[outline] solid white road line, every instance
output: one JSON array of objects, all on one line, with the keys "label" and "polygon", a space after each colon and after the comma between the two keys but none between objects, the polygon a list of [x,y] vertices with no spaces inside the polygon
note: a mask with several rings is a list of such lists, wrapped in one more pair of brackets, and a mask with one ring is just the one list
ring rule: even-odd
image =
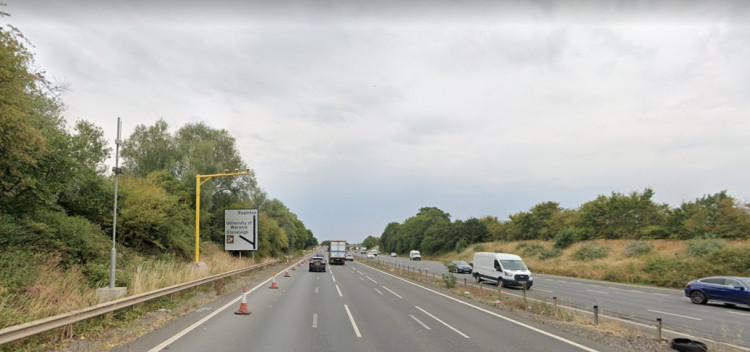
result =
[{"label": "solid white road line", "polygon": [[469,336],[441,320],[435,316],[429,313],[423,309],[418,306],[414,306],[416,308],[432,318],[437,321],[444,325],[452,330],[465,338],[469,338]]},{"label": "solid white road line", "polygon": [[355,321],[354,320],[352,315],[347,305],[345,304],[344,306],[347,314],[349,318],[354,330],[357,337],[360,338],[362,337]]},{"label": "solid white road line", "polygon": [[704,320],[703,319],[682,315],[671,313],[660,311],[648,309],[647,311],[663,314],[690,319],[700,321]]},{"label": "solid white road line", "polygon": [[340,290],[338,285],[335,285],[337,290],[340,297],[344,297],[343,296]]},{"label": "solid white road line", "polygon": [[402,300],[403,297],[397,294],[393,291],[384,286],[382,286],[383,288],[399,298],[401,298]]},{"label": "solid white road line", "polygon": [[[175,341],[187,334],[226,309],[231,306],[236,304],[242,298],[242,294],[239,297],[229,302],[215,311],[203,318],[194,323],[160,344],[148,351],[151,352],[156,352],[160,351],[168,346]],[[253,288],[246,292],[246,294],[249,294],[257,289],[262,286],[266,284],[274,278],[271,277]]]},{"label": "solid white road line", "polygon": [[314,313],[313,316],[312,328],[317,328],[318,320],[318,314],[316,313]]},{"label": "solid white road line", "polygon": [[431,330],[431,328],[425,324],[413,315],[410,314],[409,316],[421,325],[427,330]]}]

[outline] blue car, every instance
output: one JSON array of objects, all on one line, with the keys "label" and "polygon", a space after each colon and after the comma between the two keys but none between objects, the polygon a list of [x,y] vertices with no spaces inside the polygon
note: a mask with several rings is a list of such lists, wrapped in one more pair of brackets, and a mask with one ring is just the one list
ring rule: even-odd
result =
[{"label": "blue car", "polygon": [[708,277],[688,282],[685,287],[685,295],[690,298],[691,302],[695,304],[706,304],[709,300],[718,301],[731,305],[736,304],[746,305],[750,306],[750,278],[746,277],[730,277],[719,276],[715,277]]}]

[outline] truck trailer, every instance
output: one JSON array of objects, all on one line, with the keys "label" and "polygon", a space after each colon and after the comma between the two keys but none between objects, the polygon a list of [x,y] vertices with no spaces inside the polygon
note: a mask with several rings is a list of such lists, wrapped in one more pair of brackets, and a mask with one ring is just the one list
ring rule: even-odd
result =
[{"label": "truck trailer", "polygon": [[329,247],[329,264],[338,264],[343,265],[346,261],[346,240],[330,240]]}]

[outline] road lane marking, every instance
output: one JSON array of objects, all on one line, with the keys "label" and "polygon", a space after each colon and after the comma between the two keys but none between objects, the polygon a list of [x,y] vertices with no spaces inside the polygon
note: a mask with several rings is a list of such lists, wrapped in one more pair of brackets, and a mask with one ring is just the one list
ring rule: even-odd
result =
[{"label": "road lane marking", "polygon": [[469,338],[469,336],[441,320],[435,316],[429,313],[423,309],[418,306],[414,306],[416,308],[432,318],[441,323],[452,330],[465,338]]},{"label": "road lane marking", "polygon": [[319,287],[316,287],[315,289],[315,293],[316,295],[319,291]]},{"label": "road lane marking", "polygon": [[553,291],[551,290],[547,290],[536,288],[535,291],[540,291],[548,293],[553,293]]},{"label": "road lane marking", "polygon": [[594,293],[597,293],[606,295],[610,294],[608,292],[600,291],[593,290],[589,290],[587,289],[586,291]]},{"label": "road lane marking", "polygon": [[427,330],[431,330],[431,328],[425,324],[413,315],[410,314],[409,316],[421,325]]},{"label": "road lane marking", "polygon": [[337,290],[340,297],[344,297],[343,296],[340,290],[338,285],[335,285]]},{"label": "road lane marking", "polygon": [[660,311],[648,309],[647,311],[674,316],[700,321],[704,319],[682,315],[671,313]]},{"label": "road lane marking", "polygon": [[[578,347],[589,352],[598,352],[598,350],[594,349],[534,327],[528,325],[482,308],[441,293],[420,285],[407,280],[400,277],[373,267],[368,267],[369,269],[394,278],[401,281],[423,289],[462,304],[484,312],[502,319],[524,327],[565,343]],[[667,329],[663,329],[663,332],[694,339],[702,340],[730,347],[739,350],[750,352],[750,348],[708,338],[704,336],[694,336],[681,331]],[[653,324],[645,324],[604,314],[601,314],[602,317],[623,323],[649,329],[653,328]],[[562,308],[577,312],[583,314],[594,315],[591,311],[580,309],[573,307],[562,305]],[[523,297],[519,295],[509,294],[506,289],[503,293],[518,297]],[[539,302],[544,302],[544,301],[532,298],[528,300]],[[627,290],[640,293],[642,291],[632,290]],[[560,282],[569,282],[564,280],[556,280]]]},{"label": "road lane marking", "polygon": [[382,286],[383,288],[399,298],[402,299],[403,297],[397,294],[393,291],[384,286]]},{"label": "road lane marking", "polygon": [[554,339],[579,348],[585,351],[592,352],[600,352],[597,350],[586,346],[554,334],[529,325],[516,320],[512,319],[491,311],[458,299],[412,282],[392,274],[383,271],[376,268],[370,267],[370,269],[379,272],[384,275],[386,275],[411,285],[415,286],[432,293],[443,297],[458,303],[475,309],[517,325]]},{"label": "road lane marking", "polygon": [[653,295],[664,296],[668,297],[670,296],[669,294],[659,293],[650,293]]},{"label": "road lane marking", "polygon": [[381,295],[383,295],[383,293],[379,290],[376,288],[374,288],[375,291]]},{"label": "road lane marking", "polygon": [[[164,349],[174,342],[197,328],[204,323],[225,310],[229,307],[235,305],[238,301],[242,299],[242,294],[240,296],[229,302],[215,311],[202,318],[165,341],[149,350],[149,352],[156,352],[160,351]],[[245,293],[247,295],[256,290],[260,287],[265,285],[275,277],[271,277],[266,280],[262,282]]]},{"label": "road lane marking", "polygon": [[367,275],[367,279],[368,279],[374,283],[377,283],[375,280],[368,276]]},{"label": "road lane marking", "polygon": [[332,275],[333,282],[336,282],[336,280],[334,276]]},{"label": "road lane marking", "polygon": [[347,305],[345,304],[344,306],[346,310],[348,316],[352,325],[354,330],[357,337],[360,338],[362,337],[355,321],[354,320],[352,315]]},{"label": "road lane marking", "polygon": [[317,328],[318,318],[318,314],[316,313],[314,313],[313,316],[312,328]]},{"label": "road lane marking", "polygon": [[628,289],[626,290],[632,292],[637,293],[643,293],[642,291],[630,289]]},{"label": "road lane marking", "polygon": [[750,314],[746,313],[737,312],[729,311],[728,312],[728,313],[733,314],[741,315],[746,316],[750,316]]}]

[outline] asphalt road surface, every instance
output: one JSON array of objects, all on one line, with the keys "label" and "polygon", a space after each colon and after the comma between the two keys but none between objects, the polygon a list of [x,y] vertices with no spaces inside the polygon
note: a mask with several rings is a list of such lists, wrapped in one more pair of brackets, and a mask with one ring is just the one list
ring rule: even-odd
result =
[{"label": "asphalt road surface", "polygon": [[270,289],[270,279],[250,288],[245,300],[251,315],[235,315],[241,303],[239,292],[233,292],[186,316],[168,323],[159,329],[114,351],[275,351],[552,351],[558,352],[577,351],[616,351],[615,347],[605,346],[578,336],[554,330],[550,327],[526,321],[492,308],[449,296],[358,262],[349,262],[341,266],[329,266],[326,272],[308,272],[304,265],[290,272],[291,278],[280,275],[276,278],[278,289]]},{"label": "asphalt road surface", "polygon": [[[534,281],[533,287],[526,293],[529,298],[550,302],[556,297],[559,305],[569,307],[581,313],[593,315],[593,305],[598,306],[600,317],[613,319],[627,325],[653,331],[658,318],[662,319],[663,331],[676,335],[683,334],[700,340],[722,342],[742,350],[750,351],[750,308],[739,306],[729,306],[719,303],[710,303],[706,305],[695,305],[685,296],[683,290],[667,289],[563,277],[533,273]],[[407,258],[382,255],[370,260],[363,255],[357,255],[357,260],[385,263],[405,267],[409,270],[425,272],[439,276],[447,272],[446,266],[442,262],[428,261],[411,261]],[[459,285],[476,283],[470,274],[454,274],[457,278]],[[511,295],[522,296],[523,290],[502,288],[503,293]],[[495,282],[482,282],[485,286],[497,288]]]}]

